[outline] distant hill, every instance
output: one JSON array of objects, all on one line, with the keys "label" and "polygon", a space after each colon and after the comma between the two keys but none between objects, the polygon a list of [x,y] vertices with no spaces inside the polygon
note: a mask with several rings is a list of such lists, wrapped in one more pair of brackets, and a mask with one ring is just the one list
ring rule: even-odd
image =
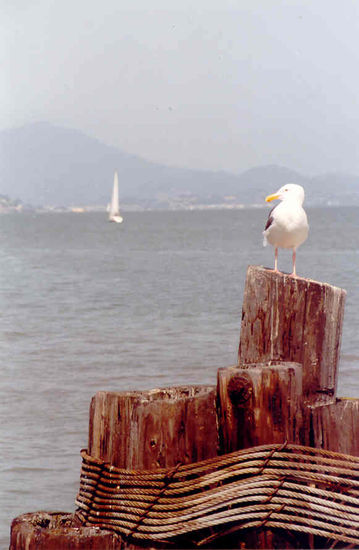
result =
[{"label": "distant hill", "polygon": [[281,185],[289,181],[304,184],[309,202],[359,203],[359,177],[340,174],[323,175],[312,179],[287,168],[274,165],[256,167],[237,175],[232,173],[195,170],[166,166],[150,162],[107,145],[76,130],[54,126],[44,121],[0,132],[0,193],[33,205],[69,206],[74,205],[106,205],[111,191],[114,170],[119,172],[121,202],[136,202],[150,205],[183,195],[193,195],[205,202],[221,202],[225,196],[235,196],[239,202],[246,204],[261,203],[265,195],[275,190]]}]

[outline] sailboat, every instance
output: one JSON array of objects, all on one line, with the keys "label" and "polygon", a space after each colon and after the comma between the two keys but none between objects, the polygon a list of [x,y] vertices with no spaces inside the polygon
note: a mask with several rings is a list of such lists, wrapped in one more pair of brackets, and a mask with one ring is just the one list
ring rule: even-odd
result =
[{"label": "sailboat", "polygon": [[118,181],[118,177],[117,172],[115,172],[114,179],[111,201],[111,202],[108,209],[109,215],[109,221],[117,223],[121,223],[123,222],[123,218],[120,214],[119,209],[119,200]]}]

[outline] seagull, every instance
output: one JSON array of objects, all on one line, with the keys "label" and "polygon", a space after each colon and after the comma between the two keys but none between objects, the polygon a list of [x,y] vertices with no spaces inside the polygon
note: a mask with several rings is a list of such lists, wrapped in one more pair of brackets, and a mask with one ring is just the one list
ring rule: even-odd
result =
[{"label": "seagull", "polygon": [[278,247],[288,249],[292,249],[292,261],[293,267],[292,276],[296,278],[296,249],[307,239],[309,228],[306,213],[302,206],[305,195],[303,187],[296,184],[290,183],[281,187],[277,192],[266,197],[266,202],[271,202],[273,199],[282,201],[270,211],[263,235],[264,237],[263,245],[266,246],[268,242],[275,247],[275,260],[274,271],[278,273]]}]

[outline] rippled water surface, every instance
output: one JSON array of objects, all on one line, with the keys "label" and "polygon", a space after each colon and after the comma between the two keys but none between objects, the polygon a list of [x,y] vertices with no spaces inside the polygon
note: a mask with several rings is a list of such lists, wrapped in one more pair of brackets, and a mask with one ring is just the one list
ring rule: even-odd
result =
[{"label": "rippled water surface", "polygon": [[[91,397],[98,390],[126,390],[195,383],[215,384],[217,368],[236,363],[243,289],[247,264],[273,265],[273,249],[262,247],[261,232],[267,213],[264,209],[246,209],[237,211],[169,212],[127,213],[123,225],[108,224],[103,214],[40,214],[4,215],[0,217],[1,304],[0,459],[0,549],[7,548],[11,518],[23,513],[42,509],[72,511],[78,486],[80,465],[79,450],[87,445],[88,410]],[[359,208],[354,208],[307,209],[311,228],[309,240],[298,250],[298,274],[346,288],[347,294],[339,380],[339,395],[359,397]],[[278,265],[285,271],[291,271],[290,252],[281,252]]]}]

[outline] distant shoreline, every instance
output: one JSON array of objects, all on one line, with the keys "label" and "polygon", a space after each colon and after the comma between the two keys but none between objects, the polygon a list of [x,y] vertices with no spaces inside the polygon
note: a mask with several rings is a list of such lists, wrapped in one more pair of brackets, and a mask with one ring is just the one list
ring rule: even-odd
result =
[{"label": "distant shoreline", "polygon": [[[142,207],[138,205],[125,205],[120,211],[126,213],[149,212],[192,212],[205,211],[209,212],[218,211],[264,209],[268,209],[268,205],[264,204],[236,204],[232,205],[222,204],[212,204],[208,205],[200,205],[185,207],[177,206],[179,207]],[[48,207],[38,208],[26,206],[22,207],[12,207],[0,208],[0,215],[13,214],[70,214],[106,213],[106,207]],[[309,209],[314,208],[351,208],[349,207],[359,208],[359,204],[312,203],[305,206]]]}]

